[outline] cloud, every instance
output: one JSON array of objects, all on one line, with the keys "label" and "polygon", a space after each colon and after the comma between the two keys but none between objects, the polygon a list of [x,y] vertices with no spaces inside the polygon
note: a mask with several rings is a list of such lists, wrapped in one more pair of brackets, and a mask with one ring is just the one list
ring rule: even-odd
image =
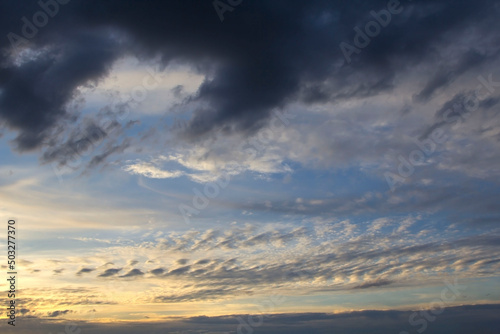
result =
[{"label": "cloud", "polygon": [[444,68],[440,69],[429,81],[419,94],[418,94],[413,98],[417,101],[426,101],[433,95],[435,91],[444,86],[448,86],[455,79],[465,72],[476,67],[485,62],[488,58],[485,54],[481,54],[476,50],[472,49],[461,55],[456,64],[451,65],[447,64],[443,65]]},{"label": "cloud", "polygon": [[55,317],[59,317],[59,316],[67,314],[73,312],[70,310],[57,310],[48,313],[47,317],[51,317],[51,318]]},{"label": "cloud", "polygon": [[59,268],[61,269],[54,269],[53,271],[54,275],[58,275],[62,273],[65,269],[63,268]]},{"label": "cloud", "polygon": [[19,263],[20,265],[28,267],[33,265],[34,263],[33,261],[25,260],[21,259],[20,261],[19,259]]},{"label": "cloud", "polygon": [[[89,120],[85,120],[81,127],[84,129],[72,129],[71,133],[67,136],[69,137],[64,143],[53,143],[49,149],[45,151],[42,157],[43,161],[48,162],[57,161],[62,164],[66,164],[73,159],[76,159],[88,151],[101,143],[107,135],[106,130],[100,127],[100,126]],[[112,129],[113,125],[110,125],[108,131]]]},{"label": "cloud", "polygon": [[[207,316],[185,317],[181,319],[172,319],[147,323],[130,321],[125,325],[119,322],[108,323],[104,322],[97,323],[81,321],[74,324],[83,331],[99,334],[134,334],[140,332],[161,333],[167,326],[172,333],[225,333],[234,332],[238,330],[256,330],[264,334],[271,334],[292,333],[296,334],[338,332],[349,334],[387,333],[397,331],[412,331],[422,328],[420,321],[418,326],[411,326],[409,319],[410,315],[415,320],[425,319],[412,311],[388,310],[383,311],[365,310],[366,311],[335,313],[291,313],[269,314],[265,313],[253,314],[235,314],[219,316]],[[483,334],[493,334],[500,324],[497,315],[500,310],[498,305],[466,305],[455,307],[448,307],[432,321],[427,321],[426,333],[435,334],[464,334],[480,330]],[[28,334],[36,334],[41,330],[47,332],[56,332],[62,328],[60,324],[51,322],[37,318],[25,318],[23,330]],[[265,320],[261,323],[256,320],[261,316]],[[260,326],[251,326],[256,323]],[[432,310],[427,310],[429,315]],[[414,312],[426,310],[422,309]]]},{"label": "cloud", "polygon": [[129,266],[133,266],[137,264],[138,263],[140,262],[136,260],[131,260],[129,261],[128,261],[127,265]]},{"label": "cloud", "polygon": [[368,228],[368,232],[377,232],[381,230],[384,227],[391,223],[391,220],[385,217],[384,218],[380,218],[373,221],[369,229]]},{"label": "cloud", "polygon": [[94,268],[83,268],[79,270],[76,275],[80,275],[85,273],[89,273],[95,270]]},{"label": "cloud", "polygon": [[366,289],[374,287],[377,287],[389,285],[394,282],[393,281],[380,279],[382,280],[377,280],[369,282],[366,282],[355,287],[353,288],[356,289]]},{"label": "cloud", "polygon": [[136,163],[130,164],[123,167],[123,171],[124,170],[133,174],[145,176],[151,178],[161,178],[159,179],[168,178],[177,178],[185,174],[181,171],[175,171],[169,172],[171,171],[162,170],[149,163],[143,162],[138,162]]},{"label": "cloud", "polygon": [[127,277],[132,277],[141,276],[145,274],[141,271],[142,270],[137,269],[132,269],[124,275],[118,277],[126,278]]},{"label": "cloud", "polygon": [[179,294],[167,295],[159,296],[155,297],[154,302],[159,303],[169,303],[188,302],[204,300],[215,300],[227,295],[234,293],[235,289],[233,288],[228,288],[220,287],[220,288],[196,290],[189,294]]},{"label": "cloud", "polygon": [[160,275],[164,273],[165,271],[165,269],[163,268],[157,268],[150,271],[150,273],[152,273],[154,275]]},{"label": "cloud", "polygon": [[[435,284],[434,278],[445,273],[464,280],[474,277],[491,277],[499,268],[498,254],[500,245],[499,236],[493,233],[460,237],[452,227],[443,232],[424,224],[427,220],[422,217],[390,217],[357,224],[357,228],[353,229],[353,224],[345,221],[315,224],[308,228],[288,228],[273,229],[268,226],[232,227],[224,230],[192,231],[161,236],[154,247],[150,242],[135,245],[133,249],[147,249],[148,257],[156,260],[135,268],[119,278],[135,277],[138,285],[150,280],[168,281],[172,284],[182,284],[168,294],[157,290],[149,296],[153,300],[171,303],[210,299],[233,298],[249,293],[258,294],[269,289],[282,293],[298,289],[304,294],[309,295],[354,290],[378,289],[386,286],[411,287],[418,283],[420,287]],[[387,233],[367,234],[374,224],[378,226],[382,221]],[[109,270],[98,276],[110,276],[117,273],[118,269]],[[172,258],[166,261],[164,253],[172,254]],[[397,232],[402,226],[406,229],[406,233]]]},{"label": "cloud", "polygon": [[[105,76],[112,62],[120,53],[120,49],[112,39],[101,33],[78,30],[73,33],[65,32],[65,36],[54,36],[53,40],[38,39],[39,45],[33,45],[34,57],[17,66],[10,62],[2,61],[3,65],[0,75],[0,114],[9,127],[19,132],[14,142],[18,151],[27,151],[39,148],[51,137],[51,132],[58,123],[71,115],[67,111],[67,106],[78,94],[78,87],[96,81]],[[4,4],[1,12],[21,17],[21,12],[13,12],[4,7],[11,7]],[[8,46],[4,45],[4,52]]]},{"label": "cloud", "polygon": [[115,275],[123,269],[121,268],[109,268],[111,269],[106,269],[104,272],[97,276],[100,277],[109,277]]},{"label": "cloud", "polygon": [[189,265],[186,266],[174,269],[170,271],[166,274],[164,275],[182,275],[188,272],[191,268],[191,266]]},{"label": "cloud", "polygon": [[[403,4],[404,13],[397,16],[347,67],[339,43],[352,40],[356,24],[364,22],[370,11],[385,8],[386,1],[363,3],[331,3],[319,1],[302,2],[296,1],[271,4],[261,1],[249,3],[235,11],[221,24],[210,2],[193,5],[152,1],[133,8],[122,1],[71,3],[33,38],[24,50],[28,57],[13,53],[6,38],[0,45],[4,53],[0,75],[0,115],[8,127],[19,133],[14,142],[17,149],[23,151],[36,149],[53,140],[59,121],[76,116],[67,107],[78,96],[80,87],[98,84],[100,80],[108,76],[111,66],[125,55],[132,55],[144,61],[159,59],[162,67],[175,63],[188,65],[206,78],[197,91],[184,101],[185,109],[194,110],[183,135],[192,140],[220,133],[253,134],[269,121],[272,110],[282,108],[296,100],[311,105],[319,101],[337,101],[372,96],[393,90],[395,80],[411,66],[423,64],[431,66],[440,65],[441,70],[430,79],[418,95],[422,99],[428,99],[437,89],[443,89],[468,71],[496,59],[494,32],[498,24],[493,11],[488,10],[494,2],[486,0],[473,3],[435,0],[430,3]],[[35,2],[20,6],[7,2],[0,6],[4,31],[20,33],[21,21],[16,19],[39,9]],[[123,150],[121,145],[111,145],[106,152],[95,157],[90,166],[96,165],[106,157]],[[466,47],[452,53],[431,51],[448,51],[465,33],[469,33]],[[474,24],[475,30],[469,32],[464,29]],[[85,10],[99,6],[100,11]],[[113,10],[113,16],[101,14]],[[147,16],[149,20],[136,20]]]}]

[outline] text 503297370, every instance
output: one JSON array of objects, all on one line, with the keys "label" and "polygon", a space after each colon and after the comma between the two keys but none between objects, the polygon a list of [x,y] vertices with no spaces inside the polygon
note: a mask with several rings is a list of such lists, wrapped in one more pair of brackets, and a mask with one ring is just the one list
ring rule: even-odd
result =
[{"label": "text 503297370", "polygon": [[7,262],[8,300],[7,314],[8,316],[8,324],[14,326],[15,326],[16,316],[16,306],[15,302],[16,294],[16,283],[17,279],[16,262],[16,221],[13,219],[9,219],[7,223]]}]

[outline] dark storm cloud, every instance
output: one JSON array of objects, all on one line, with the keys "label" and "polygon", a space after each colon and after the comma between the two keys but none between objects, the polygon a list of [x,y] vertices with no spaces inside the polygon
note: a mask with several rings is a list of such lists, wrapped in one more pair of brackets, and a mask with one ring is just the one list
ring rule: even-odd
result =
[{"label": "dark storm cloud", "polygon": [[35,56],[19,66],[2,62],[4,67],[0,75],[0,114],[11,128],[16,129],[19,133],[15,140],[16,148],[21,151],[31,150],[39,147],[50,138],[50,132],[59,121],[70,116],[67,112],[67,105],[73,98],[77,97],[77,87],[96,80],[107,74],[111,62],[121,52],[115,45],[114,41],[100,33],[88,32],[70,34],[62,41],[55,40],[43,46],[44,50],[41,55]]},{"label": "dark storm cloud", "polygon": [[[11,50],[7,37],[1,40],[2,57],[0,72],[0,115],[7,126],[19,132],[15,142],[18,151],[37,149],[54,136],[53,131],[58,121],[70,115],[67,105],[77,96],[77,87],[96,82],[105,77],[114,61],[125,55],[134,55],[145,61],[160,56],[163,67],[173,62],[182,63],[207,76],[197,92],[187,100],[195,111],[186,131],[187,138],[195,139],[218,130],[225,132],[239,131],[251,133],[264,124],[273,108],[278,108],[298,99],[310,102],[371,96],[392,89],[396,76],[406,68],[429,60],[427,56],[430,52],[447,47],[463,33],[463,28],[476,24],[479,36],[492,38],[498,26],[493,0],[465,1],[436,0],[423,2],[400,2],[405,13],[393,17],[392,22],[359,54],[354,55],[351,66],[345,65],[339,42],[352,42],[355,26],[362,26],[372,18],[368,13],[386,8],[388,1],[246,1],[231,12],[226,12],[224,21],[220,22],[211,1],[73,1],[59,8],[59,13],[30,40],[31,55],[17,66],[7,55]],[[484,50],[464,49],[453,54],[453,59],[434,57],[431,61],[437,64],[450,63],[429,80],[419,95],[423,99],[430,97],[436,90],[444,87],[468,70],[489,60]],[[22,36],[22,16],[30,17],[41,8],[33,1],[26,1],[21,5],[10,1],[0,3],[0,30],[6,36],[10,31]],[[123,150],[122,146],[113,146],[90,164],[96,165],[109,155]]]}]

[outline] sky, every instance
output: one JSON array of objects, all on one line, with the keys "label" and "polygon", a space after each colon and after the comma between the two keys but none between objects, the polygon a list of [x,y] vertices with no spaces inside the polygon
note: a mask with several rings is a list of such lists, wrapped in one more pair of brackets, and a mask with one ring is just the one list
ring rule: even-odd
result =
[{"label": "sky", "polygon": [[[311,0],[307,1],[191,0],[60,0],[22,1],[4,0],[0,2],[0,214],[2,221],[1,249],[7,250],[8,220],[16,220],[16,326],[9,325],[7,312],[0,314],[2,333],[331,333],[498,333],[500,301],[500,36],[500,1],[418,0]],[[5,310],[11,302],[4,279],[0,303]],[[7,252],[3,252],[0,268],[8,279]]]}]

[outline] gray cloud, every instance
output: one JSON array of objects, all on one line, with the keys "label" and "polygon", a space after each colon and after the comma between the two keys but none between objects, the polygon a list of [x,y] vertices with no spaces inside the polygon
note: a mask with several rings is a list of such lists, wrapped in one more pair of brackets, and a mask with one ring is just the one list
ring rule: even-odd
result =
[{"label": "gray cloud", "polygon": [[381,279],[383,280],[377,280],[363,283],[353,288],[356,289],[366,289],[374,287],[378,287],[388,285],[389,285],[394,282],[389,280],[385,280]]},{"label": "gray cloud", "polygon": [[426,101],[440,88],[450,85],[454,80],[465,72],[478,66],[487,61],[489,57],[484,54],[482,54],[476,50],[472,49],[461,55],[456,64],[450,65],[447,64],[432,77],[422,90],[422,91],[415,96],[413,100],[420,101]]},{"label": "gray cloud", "polygon": [[115,275],[123,269],[121,268],[109,268],[111,269],[106,269],[104,272],[97,276],[102,277],[107,277]]},{"label": "gray cloud", "polygon": [[[21,151],[33,150],[42,146],[51,136],[51,131],[59,121],[69,117],[65,106],[77,95],[77,87],[99,79],[107,74],[111,61],[121,53],[115,42],[103,34],[79,31],[68,35],[62,40],[55,36],[52,41],[39,39],[39,43],[47,42],[37,47],[45,49],[41,55],[29,60],[18,67],[3,60],[3,66],[0,76],[0,88],[2,92],[0,99],[0,115],[12,129],[16,130],[20,133],[15,140],[17,149]],[[7,13],[9,9],[3,8],[2,12]],[[9,14],[18,16],[21,12]]]},{"label": "gray cloud", "polygon": [[132,269],[124,275],[118,277],[126,278],[127,277],[132,277],[141,276],[145,274],[141,271],[142,270],[137,269]]},{"label": "gray cloud", "polygon": [[[83,331],[99,334],[134,334],[144,332],[155,334],[164,333],[167,325],[170,332],[175,333],[225,333],[237,331],[239,325],[243,325],[240,329],[243,333],[247,327],[265,334],[273,334],[290,333],[295,334],[339,332],[349,334],[379,334],[402,331],[411,332],[421,327],[412,327],[408,320],[414,311],[401,311],[395,310],[379,311],[368,310],[356,312],[348,312],[332,314],[328,313],[253,314],[253,319],[258,319],[259,314],[265,319],[261,326],[252,328],[248,323],[249,314],[237,314],[212,317],[205,316],[189,317],[181,319],[170,319],[166,322],[160,321],[147,324],[143,322],[129,322],[125,325],[118,323],[102,323],[80,322],[74,324]],[[427,323],[426,333],[435,334],[463,334],[480,331],[485,334],[494,334],[500,324],[497,316],[500,309],[498,305],[466,305],[455,307],[449,307],[432,322]],[[27,334],[35,334],[41,331],[56,332],[62,328],[60,324],[36,318],[24,318],[23,332]],[[7,328],[7,333],[15,333]]]},{"label": "gray cloud", "polygon": [[50,312],[49,312],[47,316],[52,318],[55,317],[59,317],[59,316],[67,314],[73,312],[70,310],[58,310]]},{"label": "gray cloud", "polygon": [[154,275],[160,275],[164,273],[165,271],[165,269],[161,268],[157,268],[150,271],[150,273],[152,273]]},{"label": "gray cloud", "polygon": [[80,275],[84,273],[89,273],[95,270],[94,268],[83,268],[79,270],[76,275]]},{"label": "gray cloud", "polygon": [[[302,99],[307,103],[319,101],[357,98],[371,96],[393,90],[395,78],[409,67],[425,62],[441,64],[443,69],[430,79],[419,95],[426,99],[437,89],[448,85],[469,70],[495,58],[494,32],[498,24],[492,7],[495,1],[458,2],[443,0],[421,3],[404,4],[405,14],[394,18],[379,36],[355,58],[350,67],[343,63],[343,56],[338,46],[341,41],[351,41],[354,34],[353,27],[363,21],[370,11],[385,8],[386,1],[338,3],[317,1],[304,2],[294,1],[270,3],[261,1],[249,3],[235,11],[221,25],[211,3],[172,3],[153,1],[130,7],[122,1],[94,2],[73,1],[31,40],[29,46],[34,51],[33,56],[18,66],[4,56],[0,73],[0,114],[7,126],[19,133],[14,143],[19,151],[35,149],[52,140],[54,129],[60,120],[72,116],[66,107],[77,95],[77,87],[96,83],[107,75],[111,65],[125,54],[131,54],[145,60],[160,56],[163,67],[173,62],[187,64],[208,78],[186,104],[195,111],[185,132],[186,138],[196,139],[218,131],[253,133],[265,124],[272,109],[282,107],[291,101]],[[2,31],[20,33],[22,16],[40,9],[34,0],[20,6],[7,2],[1,4]],[[444,56],[431,58],[427,55],[448,47],[473,23],[477,29],[476,34],[486,41],[477,47],[457,51],[450,60]],[[113,153],[121,152],[123,145],[112,145],[89,164],[94,166]],[[5,38],[0,45],[5,52],[11,49]],[[46,157],[58,153],[50,151]]]}]

